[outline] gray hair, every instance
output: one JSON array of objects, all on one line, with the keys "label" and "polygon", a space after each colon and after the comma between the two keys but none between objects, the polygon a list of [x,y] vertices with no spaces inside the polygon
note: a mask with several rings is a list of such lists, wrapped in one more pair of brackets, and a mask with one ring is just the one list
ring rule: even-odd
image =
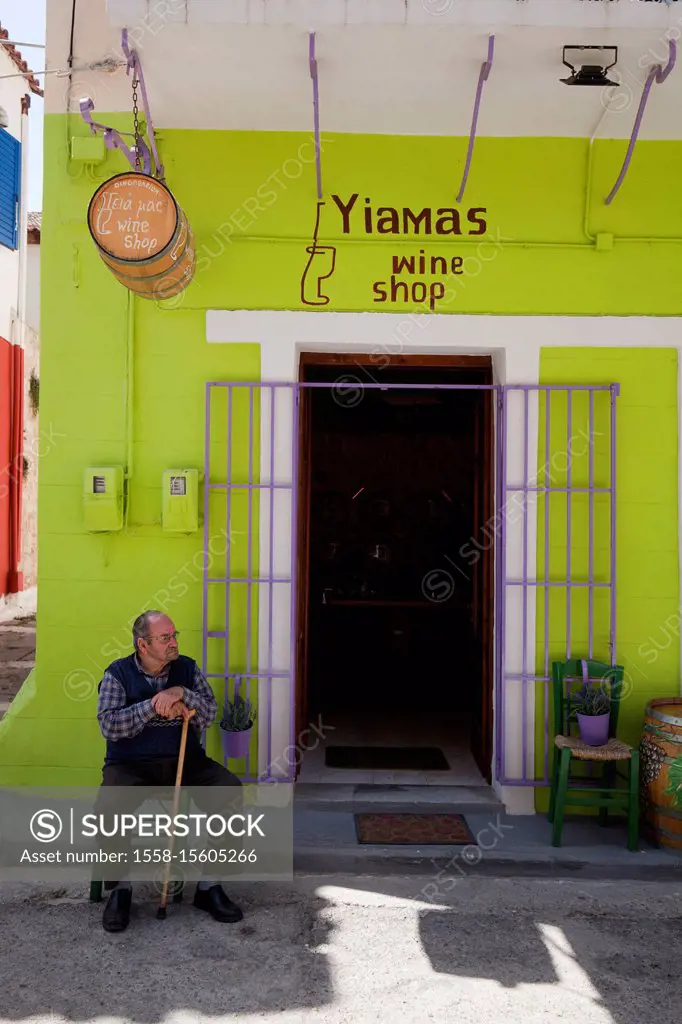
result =
[{"label": "gray hair", "polygon": [[151,619],[158,617],[164,617],[165,613],[159,610],[151,609],[138,616],[135,621],[132,628],[133,644],[136,652],[138,648],[138,642],[141,638],[146,640]]}]

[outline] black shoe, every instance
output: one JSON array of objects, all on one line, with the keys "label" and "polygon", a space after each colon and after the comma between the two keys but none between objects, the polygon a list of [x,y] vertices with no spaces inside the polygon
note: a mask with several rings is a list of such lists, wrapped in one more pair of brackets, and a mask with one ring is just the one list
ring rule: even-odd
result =
[{"label": "black shoe", "polygon": [[243,919],[243,912],[237,905],[230,900],[223,890],[221,885],[217,884],[208,889],[196,889],[193,904],[199,909],[208,911],[215,920],[225,923],[235,923]]},{"label": "black shoe", "polygon": [[103,914],[102,924],[104,929],[109,932],[120,932],[125,930],[129,923],[132,898],[132,890],[128,888],[119,888],[112,891]]}]

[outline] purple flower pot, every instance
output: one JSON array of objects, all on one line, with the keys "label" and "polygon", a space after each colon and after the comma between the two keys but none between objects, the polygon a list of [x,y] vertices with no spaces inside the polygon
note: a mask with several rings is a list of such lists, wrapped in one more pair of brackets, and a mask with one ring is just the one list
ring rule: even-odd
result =
[{"label": "purple flower pot", "polygon": [[600,746],[606,743],[609,737],[609,731],[610,713],[595,716],[585,715],[578,713],[577,716],[581,740],[587,745],[594,746]]},{"label": "purple flower pot", "polygon": [[229,731],[221,729],[223,751],[226,758],[246,758],[249,752],[252,729],[241,731]]}]

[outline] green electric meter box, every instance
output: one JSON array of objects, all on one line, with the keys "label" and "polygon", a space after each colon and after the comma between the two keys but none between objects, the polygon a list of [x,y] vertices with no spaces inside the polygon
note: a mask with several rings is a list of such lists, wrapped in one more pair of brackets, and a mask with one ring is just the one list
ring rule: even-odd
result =
[{"label": "green electric meter box", "polygon": [[89,164],[101,164],[106,158],[107,154],[103,136],[75,136],[71,138],[71,161]]},{"label": "green electric meter box", "polygon": [[179,469],[177,470],[166,470],[163,475],[162,496],[162,527],[165,532],[186,534],[195,532],[199,526],[199,471],[195,469]]},{"label": "green electric meter box", "polygon": [[123,524],[123,467],[86,467],[84,475],[84,518],[86,530],[93,532],[109,532],[122,530]]}]

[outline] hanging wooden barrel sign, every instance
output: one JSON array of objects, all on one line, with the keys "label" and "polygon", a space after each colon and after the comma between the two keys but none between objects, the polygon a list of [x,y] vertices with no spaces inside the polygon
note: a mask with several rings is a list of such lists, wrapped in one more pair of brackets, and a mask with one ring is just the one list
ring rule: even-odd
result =
[{"label": "hanging wooden barrel sign", "polygon": [[193,279],[196,263],[194,239],[186,216],[167,187],[156,179],[140,172],[129,172],[116,175],[104,182],[93,195],[88,208],[88,227],[102,259],[122,285],[144,298],[162,300],[178,295]]},{"label": "hanging wooden barrel sign", "polygon": [[682,851],[682,698],[661,698],[650,701],[646,708],[640,747],[640,778],[644,833],[654,845]]}]

